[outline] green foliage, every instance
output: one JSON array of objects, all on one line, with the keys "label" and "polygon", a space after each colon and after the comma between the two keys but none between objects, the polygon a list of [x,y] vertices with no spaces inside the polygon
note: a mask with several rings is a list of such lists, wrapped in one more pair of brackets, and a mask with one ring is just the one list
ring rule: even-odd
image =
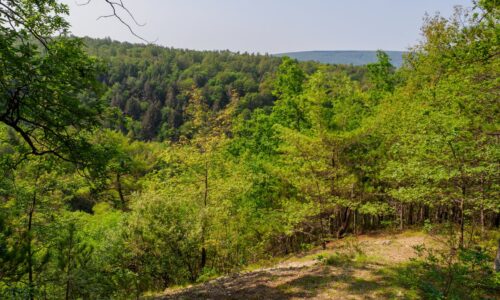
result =
[{"label": "green foliage", "polygon": [[[22,5],[14,9],[28,18],[12,27],[6,25],[5,5],[0,5],[0,79],[2,87],[0,102],[0,247],[0,298],[90,299],[131,298],[171,286],[204,281],[264,258],[310,249],[346,235],[380,228],[422,225],[429,234],[441,229],[440,223],[454,224],[446,228],[451,237],[443,250],[419,248],[422,258],[412,264],[414,272],[399,274],[428,298],[478,298],[498,292],[498,277],[491,272],[493,246],[486,242],[488,227],[498,226],[499,201],[498,91],[498,8],[492,1],[479,1],[471,14],[460,11],[450,20],[430,16],[423,26],[423,41],[409,52],[402,69],[395,70],[386,54],[378,52],[379,61],[364,68],[328,66],[266,56],[220,52],[200,52],[86,39],[87,51],[100,56],[108,67],[100,73],[99,63],[84,52],[82,40],[66,37],[65,6],[48,0],[8,2]],[[363,265],[370,261],[360,244],[349,242],[347,252],[318,258],[333,266]],[[110,107],[104,108],[96,75],[106,89],[103,97]]]},{"label": "green foliage", "polygon": [[300,68],[297,62],[287,57],[285,57],[279,67],[275,82],[275,86],[273,92],[274,95],[279,98],[289,98],[298,95],[302,92],[303,88],[303,84],[305,80],[305,74]]},{"label": "green foliage", "polygon": [[352,256],[347,254],[337,253],[334,254],[329,256],[324,260],[324,262],[325,264],[331,266],[341,266],[349,264],[352,258]]},{"label": "green foliage", "polygon": [[237,107],[239,111],[248,110],[271,105],[274,101],[271,90],[272,75],[279,65],[280,59],[269,56],[231,53],[227,51],[215,52],[202,52],[172,49],[155,46],[141,46],[102,40],[85,39],[88,52],[100,56],[109,66],[99,78],[108,88],[104,97],[108,103],[124,112],[126,117],[121,116],[112,127],[141,140],[176,140],[184,133],[189,121],[188,105],[197,97],[203,99],[207,108],[215,112],[224,110],[234,95],[242,98]]},{"label": "green foliage", "polygon": [[[137,139],[146,140],[175,141],[189,129],[189,107],[192,102],[202,99],[206,108],[214,112],[223,111],[236,95],[239,99],[235,110],[246,117],[257,108],[269,109],[279,96],[285,103],[289,97],[283,94],[299,94],[307,74],[314,72],[319,67],[319,63],[298,63],[286,58],[282,59],[275,56],[232,53],[227,51],[205,52],[171,49],[151,45],[143,46],[115,42],[108,39],[104,40],[85,39],[88,52],[97,56],[107,63],[108,67],[99,78],[107,87],[104,97],[111,105],[125,114],[117,117],[112,121],[108,120],[106,126],[117,129]],[[364,80],[366,68],[343,66],[322,66],[334,70],[342,70],[359,80]],[[283,59],[286,63],[280,64]]]},{"label": "green foliage", "polygon": [[395,81],[394,68],[391,63],[389,56],[385,52],[381,51],[377,51],[377,57],[378,61],[377,63],[369,64],[367,65],[368,71],[368,76],[369,80],[373,86],[374,92],[388,92],[393,93],[395,86]]},{"label": "green foliage", "polygon": [[500,291],[500,287],[498,279],[498,274],[494,273],[491,267],[491,263],[492,259],[487,251],[481,248],[465,249],[458,249],[434,250],[420,246],[416,248],[419,258],[415,260],[409,268],[407,276],[404,280],[406,283],[420,290],[424,298],[433,299],[482,299],[485,297],[492,297]]},{"label": "green foliage", "polygon": [[24,142],[17,150],[21,156],[29,154],[41,155],[47,153],[56,155],[63,159],[86,164],[90,162],[92,157],[88,152],[90,144],[80,135],[95,128],[99,123],[99,116],[104,108],[98,97],[100,90],[96,80],[99,69],[96,59],[88,56],[84,50],[82,40],[67,37],[68,24],[63,18],[68,12],[66,6],[52,0],[41,1],[10,1],[0,7],[0,58],[0,81],[2,85],[2,95],[0,99],[0,121],[16,132]]}]

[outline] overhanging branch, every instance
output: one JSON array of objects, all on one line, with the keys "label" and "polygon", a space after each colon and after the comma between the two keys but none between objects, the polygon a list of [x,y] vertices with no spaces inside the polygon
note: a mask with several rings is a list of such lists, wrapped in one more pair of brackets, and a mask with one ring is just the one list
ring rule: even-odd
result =
[{"label": "overhanging branch", "polygon": [[[125,19],[126,18],[131,19],[133,23],[137,26],[141,27],[146,25],[145,23],[141,23],[136,19],[134,15],[127,7],[122,0],[112,1],[114,0],[103,0],[108,4],[111,9],[111,13],[102,15],[97,18],[98,20],[106,18],[114,18],[118,20],[122,25],[124,25],[133,36],[148,44],[156,42],[154,41],[149,41],[137,33],[134,29]],[[80,3],[76,3],[77,5],[82,6],[88,5],[94,0],[89,0]]]}]

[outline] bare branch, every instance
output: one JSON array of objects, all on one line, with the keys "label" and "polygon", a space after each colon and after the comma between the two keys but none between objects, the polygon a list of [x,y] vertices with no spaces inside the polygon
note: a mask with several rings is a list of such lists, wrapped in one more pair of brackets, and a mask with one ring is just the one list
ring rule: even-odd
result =
[{"label": "bare branch", "polygon": [[[106,18],[115,18],[123,25],[127,28],[132,35],[144,42],[148,44],[153,43],[156,41],[149,41],[144,38],[135,31],[132,27],[123,17],[127,17],[131,19],[135,25],[141,27],[146,25],[146,23],[141,23],[136,19],[134,15],[127,7],[123,2],[123,0],[115,0],[117,1],[109,0],[103,0],[108,4],[111,9],[111,13],[99,16],[97,19],[98,20]],[[87,0],[80,3],[76,1],[75,3],[79,6],[89,5],[93,0]]]},{"label": "bare branch", "polygon": [[76,1],[75,0],[76,5],[80,6],[84,6],[89,4],[91,1],[92,0],[88,0],[85,2],[79,3]]}]

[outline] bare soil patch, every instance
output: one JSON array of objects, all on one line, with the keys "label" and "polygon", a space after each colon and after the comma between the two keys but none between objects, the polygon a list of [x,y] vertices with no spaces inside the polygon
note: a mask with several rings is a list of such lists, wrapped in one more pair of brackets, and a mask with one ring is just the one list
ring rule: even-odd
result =
[{"label": "bare soil patch", "polygon": [[[329,243],[326,250],[316,249],[304,255],[290,258],[272,267],[237,273],[200,284],[180,289],[167,289],[165,293],[154,298],[167,300],[176,299],[274,299],[278,300],[285,299],[413,299],[418,298],[414,293],[394,284],[387,275],[386,268],[406,262],[415,255],[413,247],[420,244],[432,245],[433,241],[429,237],[419,233],[405,233],[393,235],[365,235],[339,240]],[[354,252],[362,252],[362,260],[357,263],[335,266],[330,266],[320,261],[317,257],[327,257],[335,253]]]}]

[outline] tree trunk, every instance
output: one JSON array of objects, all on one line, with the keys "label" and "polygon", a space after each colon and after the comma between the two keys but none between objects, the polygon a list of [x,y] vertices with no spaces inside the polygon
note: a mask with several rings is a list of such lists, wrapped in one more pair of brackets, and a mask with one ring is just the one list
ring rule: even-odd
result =
[{"label": "tree trunk", "polygon": [[497,252],[495,260],[495,270],[496,272],[500,272],[500,238],[498,241],[498,245]]},{"label": "tree trunk", "polygon": [[424,206],[422,205],[421,204],[419,212],[419,216],[417,222],[422,225],[424,224]]},{"label": "tree trunk", "polygon": [[460,203],[460,241],[459,243],[461,248],[465,247],[464,246],[464,225],[465,221],[464,217],[464,201],[465,203],[466,188],[464,184],[462,187],[462,195]]},{"label": "tree trunk", "polygon": [[348,208],[346,208],[343,214],[344,216],[343,220],[341,220],[341,225],[337,233],[337,237],[338,239],[342,238],[345,233],[347,230],[349,224],[350,214],[351,210]]},{"label": "tree trunk", "polygon": [[335,232],[335,226],[334,221],[335,223],[334,217],[333,219],[330,215],[329,220],[329,232],[332,237]]},{"label": "tree trunk", "polygon": [[482,194],[480,208],[480,217],[481,233],[481,237],[484,237],[485,229],[485,222],[484,207],[485,193],[484,180],[482,175],[481,177],[481,188]]},{"label": "tree trunk", "polygon": [[119,195],[120,201],[122,205],[122,211],[126,211],[126,203],[123,192],[121,182],[121,176],[119,172],[117,172],[116,175],[116,188]]},{"label": "tree trunk", "polygon": [[326,239],[324,235],[325,231],[324,229],[323,218],[322,214],[320,214],[320,236],[322,248],[324,251],[326,248]]},{"label": "tree trunk", "polygon": [[481,231],[481,236],[484,236],[485,230],[485,220],[484,209],[483,205],[481,205],[480,214]]},{"label": "tree trunk", "polygon": [[404,207],[402,202],[400,205],[400,230],[402,231],[404,228]]},{"label": "tree trunk", "polygon": [[357,208],[354,212],[353,221],[353,226],[354,234],[357,235]]},{"label": "tree trunk", "polygon": [[409,206],[408,219],[408,223],[409,225],[413,225],[414,221],[413,219],[414,209],[412,204],[410,202]]},{"label": "tree trunk", "polygon": [[65,299],[68,300],[69,300],[70,294],[70,282],[71,284],[70,276],[71,276],[72,250],[71,252],[73,245],[73,232],[70,232],[69,250],[68,253],[68,262],[66,274],[66,288]]},{"label": "tree trunk", "polygon": [[29,210],[28,221],[28,230],[27,235],[28,233],[28,273],[29,295],[29,299],[32,300],[34,299],[33,288],[33,261],[32,238],[32,229],[33,217],[35,209],[36,201],[36,190],[33,195],[31,206]]},{"label": "tree trunk", "polygon": [[206,217],[208,201],[208,186],[209,188],[208,181],[208,163],[206,160],[205,164],[204,183],[204,207],[202,235],[202,246],[200,268],[200,272],[205,267],[206,263],[207,252],[204,243],[205,243],[206,225],[206,221],[207,215]]},{"label": "tree trunk", "polygon": [[207,207],[208,195],[208,162],[205,162],[205,166],[204,183],[204,206]]},{"label": "tree trunk", "polygon": [[206,248],[204,247],[202,247],[201,256],[200,270],[203,270],[204,266],[205,268],[206,262],[206,255],[207,257]]}]

